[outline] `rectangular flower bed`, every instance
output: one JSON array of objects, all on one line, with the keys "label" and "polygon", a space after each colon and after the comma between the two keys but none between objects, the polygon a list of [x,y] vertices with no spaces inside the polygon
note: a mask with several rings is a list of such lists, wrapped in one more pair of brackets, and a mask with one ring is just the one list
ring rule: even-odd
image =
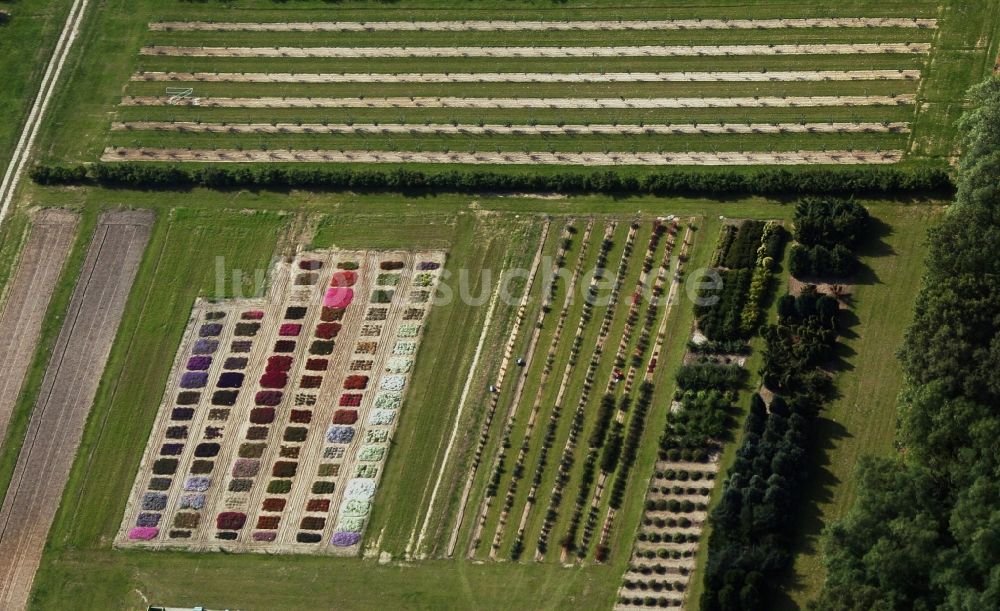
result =
[{"label": "rectangular flower bed", "polygon": [[322,339],[334,339],[338,334],[342,327],[342,324],[337,322],[320,322],[315,329],[315,337]]},{"label": "rectangular flower bed", "polygon": [[249,311],[244,311],[241,315],[241,319],[248,320],[260,320],[264,318],[264,312],[260,310],[251,310]]},{"label": "rectangular flower bed", "polygon": [[331,287],[326,290],[323,302],[323,307],[336,308],[345,308],[352,303],[354,296],[354,292],[352,288],[348,287]]},{"label": "rectangular flower bed", "polygon": [[357,273],[354,271],[345,270],[336,272],[331,276],[330,287],[337,288],[348,287],[352,287],[356,284],[357,278]]}]

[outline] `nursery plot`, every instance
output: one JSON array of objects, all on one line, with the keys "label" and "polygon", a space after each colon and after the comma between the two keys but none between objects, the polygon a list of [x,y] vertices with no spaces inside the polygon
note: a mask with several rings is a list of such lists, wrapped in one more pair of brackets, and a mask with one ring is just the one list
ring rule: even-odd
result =
[{"label": "nursery plot", "polygon": [[0,608],[22,608],[26,603],[48,532],[57,510],[95,394],[151,230],[154,215],[145,211],[121,211],[102,214],[94,234],[32,413],[31,420],[0,514]]},{"label": "nursery plot", "polygon": [[177,356],[116,542],[121,547],[306,553],[357,554],[382,471],[445,255],[440,251],[318,251],[301,253],[290,263],[277,263],[267,299],[196,303]]},{"label": "nursery plot", "polygon": [[44,322],[48,304],[76,235],[78,216],[74,213],[59,211],[41,211],[34,215],[28,239],[22,251],[19,264],[8,293],[0,319],[0,353],[5,355],[3,371],[0,375],[0,445],[3,442],[14,405],[17,400],[24,377],[34,355],[39,333]]},{"label": "nursery plot", "polygon": [[[731,165],[896,163],[904,158],[921,77],[938,25],[935,19],[890,16],[775,19],[586,20],[346,21],[253,23],[163,22],[150,24],[140,70],[131,77],[102,159],[106,161],[386,163],[390,164]],[[804,129],[789,126],[822,123],[832,127]]]}]

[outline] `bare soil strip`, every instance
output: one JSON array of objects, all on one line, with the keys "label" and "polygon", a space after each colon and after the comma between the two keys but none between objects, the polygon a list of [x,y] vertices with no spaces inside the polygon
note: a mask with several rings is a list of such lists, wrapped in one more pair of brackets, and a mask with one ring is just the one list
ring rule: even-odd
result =
[{"label": "bare soil strip", "polygon": [[320,31],[343,32],[386,31],[608,31],[635,30],[766,29],[801,28],[866,28],[883,27],[906,28],[937,28],[937,19],[877,18],[800,18],[796,19],[710,19],[590,21],[513,21],[509,20],[348,22],[286,22],[264,23],[236,22],[156,22],[149,25],[151,31],[289,31],[311,32]]},{"label": "bare soil strip", "polygon": [[656,45],[597,47],[554,46],[545,47],[512,46],[418,47],[214,47],[210,46],[198,47],[150,45],[142,48],[139,54],[147,56],[212,57],[303,57],[326,58],[387,58],[476,57],[688,57],[697,56],[763,56],[786,55],[922,54],[930,52],[931,43],[838,43],[832,44],[717,45]]},{"label": "bare soil strip", "polygon": [[675,165],[706,165],[719,166],[826,164],[836,165],[896,163],[902,159],[904,152],[900,150],[872,151],[845,151],[731,152],[716,153],[702,152],[659,153],[655,152],[568,153],[531,152],[527,153],[463,152],[424,152],[309,150],[208,150],[129,148],[107,148],[102,156],[102,161],[173,161],[227,163],[272,162],[395,163],[528,164],[597,166],[628,165],[662,166]]},{"label": "bare soil strip", "polygon": [[318,98],[284,97],[227,98],[219,97],[182,99],[173,104],[167,97],[153,96],[126,96],[120,104],[124,106],[190,106],[210,108],[428,108],[583,109],[644,109],[808,107],[845,106],[900,106],[914,103],[915,97],[912,93],[893,96],[789,96],[666,98],[546,98],[414,97],[374,97]]},{"label": "bare soil strip", "polygon": [[387,124],[251,123],[241,124],[155,121],[113,122],[112,131],[159,131],[192,133],[245,134],[276,134],[441,135],[523,136],[528,135],[676,135],[849,133],[906,133],[911,130],[908,122],[878,122],[782,123],[748,123],[651,125],[617,125],[603,124],[581,125],[545,125],[457,124]]},{"label": "bare soil strip", "polygon": [[704,72],[530,73],[511,72],[471,73],[267,73],[174,72],[146,71],[133,74],[130,80],[140,82],[236,82],[309,84],[314,83],[581,83],[668,82],[808,82],[831,81],[897,80],[917,81],[922,76],[919,70],[885,70],[872,70],[784,71],[764,72],[758,71]]},{"label": "bare soil strip", "polygon": [[28,240],[22,250],[16,273],[8,287],[3,311],[0,315],[0,354],[4,354],[4,366],[0,372],[0,444],[3,443],[9,421],[18,398],[25,374],[35,354],[38,337],[53,291],[75,238],[79,216],[75,213],[58,210],[43,210],[34,215]]},{"label": "bare soil strip", "polygon": [[44,378],[12,479],[0,513],[0,609],[23,609],[26,605],[45,542],[61,498],[106,361],[151,230],[154,215],[145,211],[120,211],[103,213],[96,229]]}]

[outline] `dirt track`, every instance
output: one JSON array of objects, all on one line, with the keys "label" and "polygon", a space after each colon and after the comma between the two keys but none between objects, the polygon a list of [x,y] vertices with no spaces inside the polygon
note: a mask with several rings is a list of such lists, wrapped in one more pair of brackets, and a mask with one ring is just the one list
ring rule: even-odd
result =
[{"label": "dirt track", "polygon": [[785,44],[763,45],[670,45],[561,47],[557,46],[526,46],[408,47],[224,47],[146,46],[139,51],[143,56],[214,57],[303,57],[326,58],[419,58],[452,57],[683,57],[710,56],[758,56],[823,54],[829,55],[880,54],[927,54],[932,46],[928,43],[860,43],[856,44]]},{"label": "dirt track", "polygon": [[79,216],[74,213],[58,210],[42,210],[34,216],[28,240],[22,250],[17,270],[9,286],[0,320],[0,354],[4,354],[4,366],[0,373],[0,444],[3,443],[14,406],[17,401],[25,374],[35,354],[37,341],[50,299],[74,240]]},{"label": "dirt track", "polygon": [[798,18],[794,19],[735,19],[731,20],[709,19],[660,20],[580,21],[513,21],[507,20],[344,22],[285,22],[263,23],[213,22],[159,22],[150,24],[149,29],[155,31],[291,31],[309,32],[320,31],[343,32],[380,31],[575,31],[663,30],[825,28],[861,28],[884,27],[913,28],[937,28],[937,19],[878,18]]},{"label": "dirt track", "polygon": [[44,378],[12,479],[0,513],[0,609],[24,609],[29,597],[32,583],[76,453],[90,409],[140,261],[150,234],[153,217],[149,212],[118,211],[103,214],[96,229]]},{"label": "dirt track", "polygon": [[839,133],[904,133],[909,131],[909,122],[877,123],[873,122],[789,123],[750,123],[651,125],[611,125],[607,124],[577,125],[517,125],[485,124],[481,126],[470,124],[351,124],[327,124],[261,123],[239,124],[141,121],[111,124],[114,131],[144,130],[189,133],[315,134],[350,134],[373,135],[383,134],[416,135],[512,135],[516,136],[531,135],[653,135]]},{"label": "dirt track", "polygon": [[912,93],[893,96],[857,96],[717,97],[667,98],[498,98],[476,97],[376,97],[314,98],[292,97],[227,98],[220,97],[184,99],[172,105],[166,97],[152,96],[129,96],[122,99],[121,106],[193,106],[209,108],[503,108],[514,109],[533,108],[542,109],[561,108],[592,109],[735,108],[846,106],[895,106],[911,104],[916,100]]},{"label": "dirt track", "polygon": [[902,157],[903,151],[813,151],[708,153],[704,152],[640,153],[621,152],[607,153],[594,152],[584,153],[514,152],[506,153],[484,152],[427,152],[308,150],[276,150],[272,151],[223,149],[211,150],[127,148],[107,148],[102,156],[103,161],[182,161],[228,163],[271,162],[394,163],[520,164],[603,166],[618,165],[703,165],[726,166],[749,165],[848,164],[876,164],[897,163]]},{"label": "dirt track", "polygon": [[496,72],[492,73],[249,73],[187,72],[163,72],[149,71],[133,74],[130,80],[141,82],[243,82],[266,83],[466,83],[607,83],[630,82],[804,82],[882,80],[920,80],[920,70],[831,70],[827,71],[799,71],[687,72],[549,73]]}]

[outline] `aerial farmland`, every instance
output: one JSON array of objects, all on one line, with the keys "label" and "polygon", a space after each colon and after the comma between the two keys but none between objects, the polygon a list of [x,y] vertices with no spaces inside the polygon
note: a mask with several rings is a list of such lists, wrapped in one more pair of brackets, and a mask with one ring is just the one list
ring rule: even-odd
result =
[{"label": "aerial farmland", "polygon": [[997,482],[988,449],[995,420],[989,362],[997,330],[992,240],[1000,110],[1000,7],[990,2],[686,2],[370,0],[322,1],[0,0],[0,63],[6,76],[0,141],[0,345],[0,608],[417,609],[836,609],[991,608],[990,561],[975,543],[990,540],[997,503],[981,492]]}]

